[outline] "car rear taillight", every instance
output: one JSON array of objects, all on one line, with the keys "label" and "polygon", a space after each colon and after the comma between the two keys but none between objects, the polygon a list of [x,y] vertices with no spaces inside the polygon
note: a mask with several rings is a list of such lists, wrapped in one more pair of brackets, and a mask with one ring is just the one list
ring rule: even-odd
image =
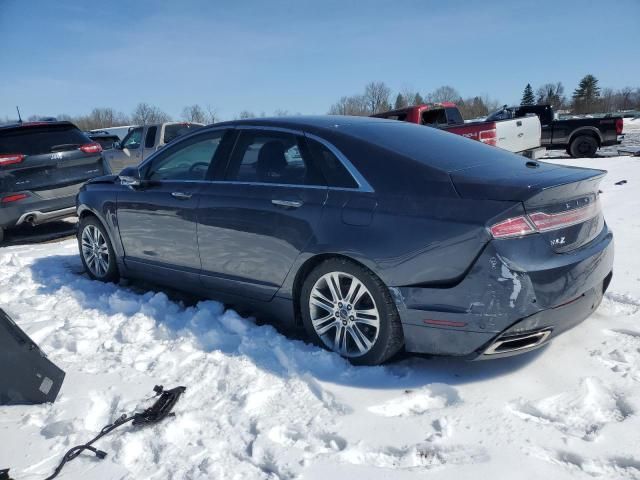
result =
[{"label": "car rear taillight", "polygon": [[491,129],[489,130],[485,130],[480,132],[479,135],[479,141],[488,145],[495,146],[496,146],[497,142],[497,133],[496,129]]},{"label": "car rear taillight", "polygon": [[522,236],[530,234],[536,231],[529,221],[525,216],[519,216],[502,221],[490,227],[490,232],[494,238],[506,238]]},{"label": "car rear taillight", "polygon": [[0,154],[0,166],[4,166],[8,165],[21,163],[24,159],[26,155],[20,154]]},{"label": "car rear taillight", "polygon": [[616,127],[616,133],[617,135],[621,135],[623,131],[623,119],[621,118],[617,118],[616,121],[615,125]]},{"label": "car rear taillight", "polygon": [[13,194],[15,195],[11,195],[3,197],[2,198],[0,202],[4,204],[14,202],[27,198],[29,196],[26,194]]},{"label": "car rear taillight", "polygon": [[538,231],[543,232],[563,228],[582,223],[596,216],[600,211],[599,201],[596,201],[586,206],[564,212],[554,214],[550,214],[539,212],[529,214],[529,217]]},{"label": "car rear taillight", "polygon": [[536,212],[529,214],[508,219],[495,224],[488,228],[494,238],[505,238],[518,237],[540,232],[541,233],[565,228],[585,222],[597,216],[600,212],[600,205],[597,200],[586,206],[563,212],[551,214],[543,212]]},{"label": "car rear taillight", "polygon": [[93,143],[85,144],[79,147],[79,149],[85,153],[98,153],[102,152],[102,148],[100,144],[97,142],[91,142]]}]

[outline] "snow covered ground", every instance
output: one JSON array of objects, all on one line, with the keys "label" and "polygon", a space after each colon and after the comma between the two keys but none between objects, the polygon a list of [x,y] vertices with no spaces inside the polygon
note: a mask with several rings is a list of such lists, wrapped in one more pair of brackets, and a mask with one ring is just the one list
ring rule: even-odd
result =
[{"label": "snow covered ground", "polygon": [[356,368],[333,354],[282,335],[270,326],[260,326],[211,300],[186,305],[159,291],[142,291],[139,286],[100,284],[82,275],[75,240],[0,248],[0,303],[67,375],[59,400],[54,405],[0,408],[0,467],[11,467],[15,479],[38,479],[50,473],[66,449],[91,437],[106,423],[145,404],[154,384],[189,387],[176,409],[176,417],[149,428],[124,427],[98,443],[110,455],[102,462],[89,455],[70,463],[60,478],[118,479],[122,478],[357,479],[469,478],[522,479],[640,479],[640,254],[640,158],[609,157],[605,158],[551,161],[610,170],[601,187],[605,214],[616,238],[615,274],[608,294],[593,316],[540,351],[514,358],[472,363],[449,359],[405,358],[380,368]]}]

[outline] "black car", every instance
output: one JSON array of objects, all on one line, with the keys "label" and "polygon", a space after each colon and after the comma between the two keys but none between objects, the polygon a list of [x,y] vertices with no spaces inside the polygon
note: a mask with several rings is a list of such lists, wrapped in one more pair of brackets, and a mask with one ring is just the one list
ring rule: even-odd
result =
[{"label": "black car", "polygon": [[304,325],[311,339],[359,364],[380,364],[400,350],[477,358],[491,358],[532,350],[589,316],[599,303],[612,275],[613,241],[600,209],[597,190],[604,171],[538,163],[449,133],[393,120],[327,116],[247,120],[215,124],[184,136],[135,167],[86,183],[78,197],[79,224],[78,239],[82,261],[91,278],[113,282],[121,276],[140,278],[247,307],[280,321]]},{"label": "black car", "polygon": [[565,149],[567,153],[573,157],[593,157],[600,147],[610,146],[620,144],[624,138],[623,131],[623,117],[609,115],[596,118],[581,118],[555,119],[555,114],[552,105],[522,105],[514,107],[506,106],[488,116],[487,120],[501,120],[522,117],[535,114],[539,117],[542,128],[541,145],[549,149]]},{"label": "black car", "polygon": [[0,243],[6,229],[26,223],[37,224],[70,216],[75,215],[75,197],[80,187],[86,180],[109,173],[105,168],[101,157],[102,147],[97,143],[93,142],[73,124],[68,122],[44,121],[40,122],[18,123],[0,126]]}]

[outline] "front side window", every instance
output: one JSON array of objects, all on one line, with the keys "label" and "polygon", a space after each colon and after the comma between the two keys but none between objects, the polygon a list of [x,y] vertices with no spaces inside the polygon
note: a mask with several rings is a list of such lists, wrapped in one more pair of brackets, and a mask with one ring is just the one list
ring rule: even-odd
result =
[{"label": "front side window", "polygon": [[323,175],[311,157],[300,148],[301,140],[298,136],[289,133],[254,130],[242,131],[237,142],[226,178],[228,180],[246,182],[300,185],[326,185]]},{"label": "front side window", "polygon": [[122,144],[123,148],[132,149],[136,149],[140,147],[142,139],[143,129],[142,127],[138,127],[131,130],[125,138]]},{"label": "front side window", "polygon": [[169,151],[155,158],[146,174],[146,178],[153,181],[170,180],[205,180],[212,161],[224,134],[224,131],[210,132],[205,136],[194,137],[183,143],[176,145]]}]

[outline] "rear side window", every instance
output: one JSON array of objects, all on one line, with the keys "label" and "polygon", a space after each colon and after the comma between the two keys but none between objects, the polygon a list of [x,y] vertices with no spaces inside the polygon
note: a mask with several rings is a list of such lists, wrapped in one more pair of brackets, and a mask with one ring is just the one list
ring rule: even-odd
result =
[{"label": "rear side window", "polygon": [[270,183],[294,185],[326,185],[324,177],[311,156],[300,148],[300,138],[291,133],[252,130],[242,132],[236,144],[227,176],[227,180],[257,183]]},{"label": "rear side window", "polygon": [[150,126],[152,127],[148,127],[145,139],[145,148],[153,148],[155,144],[155,140],[157,132],[157,127],[155,126]]},{"label": "rear side window", "polygon": [[176,138],[192,131],[195,129],[200,128],[200,125],[190,124],[187,123],[183,124],[171,124],[165,126],[164,137],[164,144],[169,143]]},{"label": "rear side window", "polygon": [[445,109],[447,118],[449,124],[463,124],[464,122],[462,116],[457,108],[453,108],[449,107]]},{"label": "rear side window", "polygon": [[311,154],[318,165],[327,181],[329,186],[344,188],[358,188],[358,184],[347,170],[340,160],[323,144],[313,139],[307,139],[307,144]]},{"label": "rear side window", "polygon": [[26,155],[36,155],[49,153],[57,151],[73,150],[92,141],[74,125],[39,125],[37,126],[26,126],[9,130],[4,132],[0,131],[0,154],[5,154],[18,153]]}]

